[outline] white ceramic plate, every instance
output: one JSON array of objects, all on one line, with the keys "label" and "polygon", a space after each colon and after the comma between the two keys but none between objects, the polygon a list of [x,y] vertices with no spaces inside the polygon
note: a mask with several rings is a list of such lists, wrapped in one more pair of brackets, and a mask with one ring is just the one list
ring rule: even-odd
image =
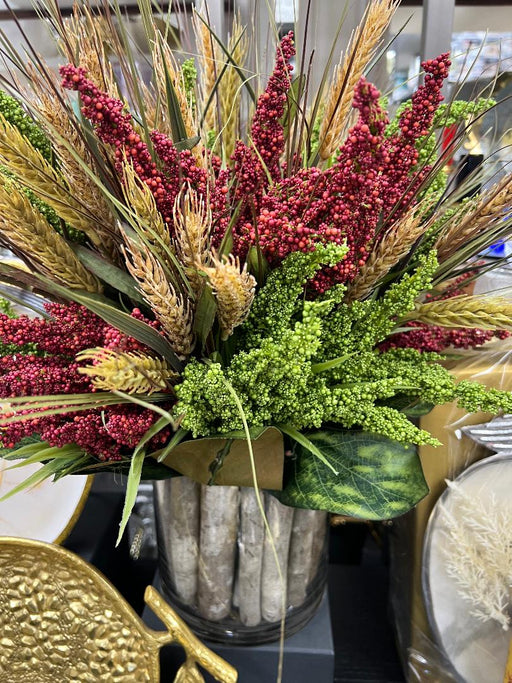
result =
[{"label": "white ceramic plate", "polygon": [[[438,646],[455,670],[457,680],[466,683],[502,683],[506,666],[511,630],[505,631],[496,620],[483,621],[471,614],[473,606],[460,595],[456,582],[446,571],[446,548],[449,541],[444,531],[444,516],[440,512],[440,504],[450,513],[457,515],[457,499],[453,492],[447,488],[437,503],[431,515],[425,539],[423,561],[423,589],[428,618]],[[490,503],[492,494],[496,506],[511,508],[512,504],[512,454],[501,454],[484,459],[467,469],[455,480],[461,490],[473,500],[483,498]]]},{"label": "white ceramic plate", "polygon": [[[32,488],[21,491],[0,504],[0,536],[10,536],[59,543],[65,539],[78,519],[86,500],[92,481],[92,477],[77,475],[65,477],[55,482],[48,479]],[[35,464],[9,470],[8,469],[14,462],[0,459],[0,498],[42,466]]]}]

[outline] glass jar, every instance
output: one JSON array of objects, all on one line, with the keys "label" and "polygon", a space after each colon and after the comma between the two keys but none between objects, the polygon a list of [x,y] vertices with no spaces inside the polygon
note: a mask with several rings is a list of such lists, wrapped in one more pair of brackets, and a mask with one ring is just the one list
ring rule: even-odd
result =
[{"label": "glass jar", "polygon": [[155,482],[154,492],[158,539],[160,573],[163,592],[171,604],[201,638],[217,642],[254,645],[279,640],[283,607],[286,615],[285,632],[288,636],[301,629],[315,613],[325,589],[327,574],[327,512],[297,509],[282,505],[271,493],[261,492],[261,501],[264,506],[274,548],[266,531],[255,491],[251,488],[228,486],[203,486],[183,476]]}]

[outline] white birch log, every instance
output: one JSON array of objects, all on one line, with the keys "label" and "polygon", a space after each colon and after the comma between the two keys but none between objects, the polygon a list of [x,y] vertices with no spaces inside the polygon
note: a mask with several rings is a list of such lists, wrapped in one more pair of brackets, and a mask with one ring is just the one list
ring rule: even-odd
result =
[{"label": "white birch log", "polygon": [[244,487],[240,489],[241,493],[239,547],[239,560],[237,580],[237,595],[240,620],[245,626],[255,626],[261,622],[261,582],[264,536],[265,536],[263,520],[258,506],[256,494],[253,488]]},{"label": "white birch log", "polygon": [[325,535],[326,519],[326,512],[315,510],[295,509],[291,536],[288,566],[288,582],[287,605],[291,607],[298,607],[304,603],[309,583],[315,575]]},{"label": "white birch log", "polygon": [[199,612],[203,617],[212,621],[218,621],[228,616],[231,608],[239,513],[239,488],[229,486],[203,486],[201,488],[201,508],[200,549],[198,583],[198,598]]},{"label": "white birch log", "polygon": [[281,580],[275,557],[268,533],[265,536],[262,569],[262,597],[261,606],[263,619],[270,622],[275,622],[280,620],[283,614],[283,592],[286,597],[286,587],[288,568],[288,557],[294,509],[283,505],[273,496],[269,494],[267,496],[266,513],[282,576]]},{"label": "white birch log", "polygon": [[309,578],[309,584],[313,581],[317,573],[321,557],[325,546],[328,527],[328,513],[323,511],[317,511],[318,515],[313,521],[314,528],[312,549],[311,550],[311,572]]},{"label": "white birch log", "polygon": [[174,585],[177,596],[187,604],[195,605],[197,600],[198,555],[199,549],[199,520],[200,486],[192,480],[184,476],[180,476],[163,481],[155,482],[155,491],[159,513],[159,530],[164,546],[164,551],[169,563],[169,572]]}]

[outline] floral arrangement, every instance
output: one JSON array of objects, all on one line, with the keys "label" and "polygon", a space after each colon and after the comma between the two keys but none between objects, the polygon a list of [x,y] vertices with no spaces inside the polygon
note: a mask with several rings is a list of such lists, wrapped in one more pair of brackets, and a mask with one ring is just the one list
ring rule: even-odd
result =
[{"label": "floral arrangement", "polygon": [[0,313],[2,432],[3,456],[45,463],[27,485],[42,477],[108,470],[129,472],[126,521],[140,477],[167,477],[186,470],[179,446],[193,439],[204,450],[212,475],[229,465],[229,447],[235,439],[247,439],[247,465],[257,485],[253,446],[272,427],[285,436],[288,459],[276,458],[276,494],[287,504],[376,519],[402,514],[427,492],[414,445],[438,443],[413,420],[431,405],[454,401],[469,411],[512,411],[512,395],[457,379],[442,365],[444,349],[477,346],[512,328],[512,305],[500,298],[468,295],[466,286],[485,269],[476,257],[484,248],[511,233],[512,175],[477,196],[461,203],[447,184],[445,161],[458,142],[441,153],[437,134],[444,126],[467,126],[495,104],[491,100],[443,103],[442,88],[451,64],[447,53],[423,63],[424,83],[390,120],[379,92],[364,76],[397,4],[391,0],[373,0],[338,65],[331,84],[312,96],[305,67],[292,75],[296,47],[291,33],[279,40],[273,71],[259,96],[246,63],[249,47],[245,30],[236,20],[225,46],[199,12],[195,17],[197,57],[180,62],[156,24],[147,0],[140,7],[151,56],[153,80],[143,84],[116,5],[97,16],[79,6],[66,22],[52,3],[45,7],[65,62],[57,78],[34,52],[29,64],[4,43],[4,49],[18,73],[0,99],[0,242],[20,259],[0,264],[2,281],[39,293],[48,301],[38,318]]}]

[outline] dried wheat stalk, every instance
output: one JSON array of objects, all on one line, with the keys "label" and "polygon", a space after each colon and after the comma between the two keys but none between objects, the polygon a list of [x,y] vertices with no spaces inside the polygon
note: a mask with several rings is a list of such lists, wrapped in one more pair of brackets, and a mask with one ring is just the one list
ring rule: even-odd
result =
[{"label": "dried wheat stalk", "polygon": [[26,186],[56,211],[59,216],[74,228],[87,234],[96,232],[97,218],[89,213],[83,204],[68,190],[63,178],[41,155],[20,132],[0,115],[0,162],[4,165]]},{"label": "dried wheat stalk", "polygon": [[218,316],[223,339],[227,339],[232,334],[233,330],[245,320],[249,312],[254,297],[256,282],[255,278],[247,272],[247,267],[245,263],[241,271],[239,260],[231,254],[222,261],[212,253],[212,267],[202,267],[203,271],[207,276],[217,301]]},{"label": "dried wheat stalk", "polygon": [[[225,157],[229,158],[234,150],[236,141],[239,136],[239,113],[241,97],[241,83],[239,74],[233,65],[229,63],[219,84],[219,92],[222,128],[222,138]],[[244,34],[244,30],[238,18],[235,17],[231,34],[228,44],[228,49],[234,61],[238,66],[243,67],[248,52],[248,42]]]},{"label": "dried wheat stalk", "polygon": [[158,211],[154,197],[148,186],[140,181],[131,163],[126,161],[123,165],[123,192],[127,204],[136,214],[139,219],[138,230],[151,246],[152,251],[157,254],[160,261],[165,264],[169,259],[169,252],[174,251],[171,241],[169,231],[163,221],[161,213]]},{"label": "dried wheat stalk", "polygon": [[351,110],[354,88],[362,76],[365,68],[374,55],[380,42],[399,3],[395,0],[372,0],[368,7],[362,22],[353,33],[343,60],[336,66],[332,85],[329,91],[324,115],[320,129],[320,155],[323,160],[330,158],[340,146]]},{"label": "dried wheat stalk", "polygon": [[457,214],[445,224],[444,228],[435,246],[436,246],[439,261],[442,262],[451,256],[465,243],[484,231],[488,230],[491,225],[504,219],[506,213],[512,209],[512,172],[494,186],[482,194],[478,200],[474,202],[474,209],[465,211],[461,214]]},{"label": "dried wheat stalk", "polygon": [[175,291],[174,287],[167,281],[162,266],[146,247],[139,247],[136,243],[125,236],[125,240],[129,248],[125,252],[126,265],[130,273],[138,283],[141,292],[157,319],[161,323],[163,331],[169,340],[174,350],[179,357],[184,358],[189,355],[193,348],[193,314],[188,301]]},{"label": "dried wheat stalk", "polygon": [[386,232],[380,241],[375,244],[366,262],[360,271],[354,283],[349,289],[347,296],[347,300],[351,301],[365,298],[371,291],[374,285],[386,275],[401,259],[405,257],[418,239],[427,229],[427,224],[421,222],[421,217],[417,212],[417,206],[414,211],[408,213],[404,216]]},{"label": "dried wheat stalk", "polygon": [[51,280],[61,283],[72,289],[79,289],[98,293],[102,291],[101,283],[83,266],[67,243],[49,224],[39,211],[33,207],[27,197],[2,176],[0,183],[0,231],[8,242],[26,254],[28,258],[37,263],[40,270],[46,274]]},{"label": "dried wheat stalk", "polygon": [[[167,107],[167,100],[166,71],[169,76],[175,91],[188,138],[192,138],[197,135],[198,125],[193,111],[189,103],[182,74],[168,44],[162,41],[153,45],[152,56],[157,90],[161,113],[161,122],[163,126],[160,130],[170,136],[172,132],[170,124],[170,113]],[[201,150],[196,147],[194,149],[197,158],[202,157]]]},{"label": "dried wheat stalk", "polygon": [[494,330],[499,329],[512,329],[512,303],[502,298],[486,296],[459,296],[418,305],[415,310],[406,318],[428,324],[450,328],[474,328]]},{"label": "dried wheat stalk", "polygon": [[175,236],[174,240],[176,251],[181,261],[187,269],[187,276],[196,297],[200,295],[204,286],[204,277],[199,274],[198,270],[209,264],[209,239],[212,222],[210,206],[190,187],[179,194],[174,205],[173,213],[175,229]]},{"label": "dried wheat stalk", "polygon": [[79,373],[92,377],[92,384],[96,389],[111,391],[122,391],[130,394],[137,393],[149,394],[167,389],[172,379],[175,375],[167,364],[165,360],[159,359],[139,353],[131,352],[119,352],[114,350],[98,347],[80,352],[76,357],[77,362],[92,361],[92,365],[78,368]]},{"label": "dried wheat stalk", "polygon": [[111,236],[117,233],[117,221],[107,202],[103,193],[96,183],[91,179],[81,164],[71,152],[70,145],[74,151],[91,170],[95,170],[95,162],[83,139],[72,122],[64,104],[54,93],[45,92],[39,87],[39,100],[35,105],[42,118],[47,133],[59,158],[61,172],[66,178],[67,184],[73,188],[73,193],[81,198],[83,205],[89,214],[96,217],[96,222],[90,221],[84,231],[97,249],[115,261],[119,259],[116,243]]}]

